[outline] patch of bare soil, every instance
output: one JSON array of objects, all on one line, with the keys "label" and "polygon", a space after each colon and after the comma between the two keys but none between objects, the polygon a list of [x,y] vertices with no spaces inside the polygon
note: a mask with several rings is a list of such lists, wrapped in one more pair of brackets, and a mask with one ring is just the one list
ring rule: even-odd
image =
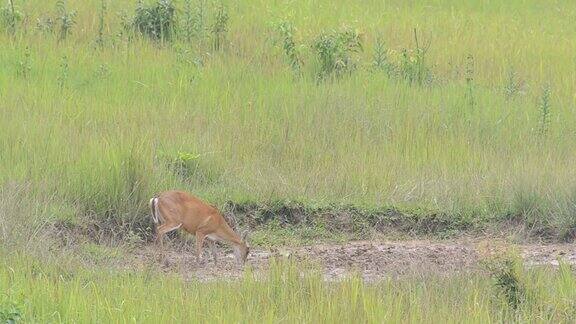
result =
[{"label": "patch of bare soil", "polygon": [[[322,269],[327,280],[336,280],[354,272],[359,274],[366,280],[370,281],[388,277],[394,277],[406,275],[425,275],[429,274],[450,275],[479,270],[479,241],[460,241],[440,242],[420,240],[391,242],[361,241],[342,244],[326,244],[298,247],[286,247],[275,249],[254,249],[246,262],[257,271],[266,270],[272,258],[290,258],[318,265]],[[158,265],[163,271],[180,273],[187,279],[209,280],[216,279],[237,278],[242,275],[243,269],[237,265],[230,250],[223,246],[219,248],[217,265],[206,248],[202,262],[197,262],[192,246],[174,247],[167,248],[163,256],[155,246],[144,246],[135,256],[135,264],[141,267],[150,266],[151,263]],[[560,259],[572,264],[576,264],[576,244],[516,245],[527,266],[557,266]]]}]

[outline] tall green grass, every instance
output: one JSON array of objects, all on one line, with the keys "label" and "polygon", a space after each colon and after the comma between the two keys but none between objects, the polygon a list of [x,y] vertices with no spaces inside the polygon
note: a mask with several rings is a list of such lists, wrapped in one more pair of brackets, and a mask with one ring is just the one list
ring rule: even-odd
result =
[{"label": "tall green grass", "polygon": [[[134,14],[136,3],[107,2],[105,16],[98,16],[102,1],[66,1],[66,12],[77,12],[64,37],[35,29],[35,19],[57,14],[56,4],[49,1],[13,1],[26,18],[18,22],[15,33],[0,32],[0,111],[0,183],[30,183],[33,193],[52,194],[82,215],[109,218],[140,219],[146,211],[147,198],[158,191],[176,187],[186,189],[214,202],[296,200],[311,205],[393,206],[404,209],[446,213],[458,220],[518,219],[531,226],[552,227],[561,237],[570,238],[576,227],[575,110],[575,5],[569,2],[509,1],[503,3],[480,1],[368,1],[255,1],[222,3],[228,16],[225,35],[218,39],[218,51],[191,31],[189,39],[161,43],[125,32],[120,17]],[[362,34],[363,51],[359,53],[357,70],[336,80],[317,82],[318,61],[312,45],[318,35],[336,30],[346,25]],[[414,28],[421,44],[430,44],[424,63],[432,73],[431,82],[420,86],[389,77],[387,72],[373,69],[371,61],[378,37],[386,45],[389,62],[401,62],[403,49],[414,50]],[[284,56],[277,24],[289,20],[302,63],[298,79]],[[173,166],[181,156],[191,157],[189,173],[174,172]],[[208,32],[219,7],[206,5],[204,28]],[[546,133],[542,136],[542,87],[547,86]],[[468,55],[474,58],[473,78],[466,76]],[[177,20],[186,17],[180,10]],[[516,77],[510,84],[511,70]]]},{"label": "tall green grass", "polygon": [[566,265],[551,274],[550,269],[525,272],[526,280],[530,282],[530,297],[515,310],[498,294],[498,290],[488,277],[480,274],[463,274],[448,278],[436,275],[389,280],[368,284],[355,275],[341,282],[325,282],[319,273],[312,270],[302,272],[302,268],[292,263],[274,263],[264,275],[255,275],[248,270],[240,280],[201,282],[196,280],[184,281],[176,276],[159,275],[153,271],[119,273],[79,269],[62,260],[55,265],[41,264],[21,256],[2,258],[0,269],[0,321],[10,317],[19,319],[23,322],[125,322],[148,323],[179,322],[238,322],[359,323],[409,323],[436,322],[465,323],[508,322],[530,323],[570,322],[576,314],[576,278]]}]

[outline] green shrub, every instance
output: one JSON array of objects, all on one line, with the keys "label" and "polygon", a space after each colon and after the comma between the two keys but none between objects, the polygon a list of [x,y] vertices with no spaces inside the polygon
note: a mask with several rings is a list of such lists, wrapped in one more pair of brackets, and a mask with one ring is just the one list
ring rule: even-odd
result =
[{"label": "green shrub", "polygon": [[373,59],[372,61],[372,65],[374,69],[380,71],[384,71],[390,78],[394,72],[394,65],[390,61],[384,41],[379,37],[376,42],[374,49]]},{"label": "green shrub", "polygon": [[320,65],[318,76],[321,80],[333,76],[339,77],[346,73],[350,73],[356,69],[357,61],[353,54],[362,50],[362,40],[358,31],[346,28],[340,31],[334,31],[326,33],[322,33],[315,41],[313,47],[317,53]]},{"label": "green shrub", "polygon": [[280,34],[282,43],[282,48],[285,55],[286,56],[291,67],[295,72],[299,73],[302,65],[302,61],[294,36],[296,29],[293,24],[287,21],[284,21],[279,24],[277,28]]},{"label": "green shrub", "polygon": [[431,71],[427,66],[425,62],[426,50],[420,48],[416,48],[415,50],[404,49],[401,54],[401,59],[399,68],[401,77],[409,83],[409,84],[422,85],[429,81],[431,77]]},{"label": "green shrub", "polygon": [[528,293],[528,289],[523,267],[522,258],[514,251],[510,250],[510,248],[497,242],[486,245],[481,247],[480,255],[482,256],[481,263],[491,276],[494,289],[495,289],[495,295],[507,305],[511,309],[515,311],[527,301]]},{"label": "green shrub", "polygon": [[143,1],[140,1],[136,9],[136,14],[133,20],[133,25],[138,32],[155,40],[166,41],[171,40],[175,23],[175,14],[176,10],[174,4],[169,0],[158,0],[157,2],[149,6],[144,5]]},{"label": "green shrub", "polygon": [[539,104],[540,116],[540,122],[539,129],[541,135],[546,135],[549,129],[551,111],[551,102],[550,104],[551,98],[550,99],[551,91],[549,85],[545,85],[542,90]]},{"label": "green shrub", "polygon": [[176,157],[168,158],[168,166],[170,170],[182,180],[190,183],[207,185],[219,179],[220,173],[214,165],[208,165],[202,158],[202,154],[195,154],[187,152],[177,151]]},{"label": "green shrub", "polygon": [[203,37],[206,30],[206,7],[205,0],[198,0],[197,6],[192,6],[192,0],[184,0],[184,7],[182,21],[181,23],[182,27],[182,32],[184,37],[187,42],[191,42],[192,38],[196,38]]},{"label": "green shrub", "polygon": [[12,324],[16,323],[20,320],[22,316],[20,308],[15,304],[10,302],[0,304],[0,323]]},{"label": "green shrub", "polygon": [[105,18],[107,10],[106,2],[103,0],[101,0],[101,4],[99,14],[98,16],[99,20],[98,27],[98,31],[96,40],[96,44],[101,48],[104,44],[104,36]]},{"label": "green shrub", "polygon": [[223,44],[225,39],[225,35],[228,30],[229,16],[228,12],[224,6],[221,3],[216,10],[214,21],[212,25],[211,31],[213,39],[213,50],[220,50]]},{"label": "green shrub", "polygon": [[22,60],[18,62],[17,70],[17,74],[22,77],[24,78],[28,78],[31,70],[31,66],[30,51],[29,47],[26,47],[24,52],[24,56]]},{"label": "green shrub", "polygon": [[7,4],[0,8],[0,27],[6,30],[12,34],[16,32],[17,24],[22,21],[24,16],[21,11],[18,10],[15,5],[13,0],[9,0]]},{"label": "green shrub", "polygon": [[57,19],[60,23],[59,34],[59,40],[63,40],[67,38],[70,34],[73,26],[76,22],[76,11],[69,11],[66,6],[66,0],[59,0],[56,5],[57,11]]}]

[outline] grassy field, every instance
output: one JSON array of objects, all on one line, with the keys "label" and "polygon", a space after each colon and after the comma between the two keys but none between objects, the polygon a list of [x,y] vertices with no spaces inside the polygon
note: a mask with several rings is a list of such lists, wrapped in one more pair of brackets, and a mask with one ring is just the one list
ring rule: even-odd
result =
[{"label": "grassy field", "polygon": [[367,284],[356,278],[329,284],[313,271],[301,278],[296,264],[278,264],[258,280],[248,271],[242,281],[183,282],[181,278],[156,272],[119,272],[105,267],[90,270],[65,256],[80,239],[93,243],[139,244],[149,236],[148,198],[163,190],[180,187],[222,207],[231,206],[270,223],[255,238],[255,244],[281,244],[298,235],[309,240],[343,238],[320,222],[295,229],[278,223],[277,216],[349,217],[354,231],[375,227],[383,220],[413,228],[467,229],[516,224],[538,237],[573,242],[576,232],[576,1],[509,0],[343,1],[218,1],[178,0],[174,16],[159,22],[153,18],[162,11],[139,8],[136,1],[70,1],[1,0],[0,13],[0,322],[16,320],[27,322],[257,322],[568,322],[575,317],[576,281],[566,265],[552,275],[537,269],[510,276],[475,273],[447,278],[433,276]]},{"label": "grassy field", "polygon": [[[475,274],[450,277],[427,276],[384,281],[374,284],[366,284],[356,277],[333,283],[324,281],[318,272],[311,270],[302,277],[300,268],[296,264],[283,262],[275,263],[264,277],[256,276],[248,270],[240,281],[184,282],[176,276],[160,276],[154,272],[129,272],[123,273],[77,269],[61,259],[56,265],[41,264],[21,256],[17,258],[3,256],[0,269],[0,321],[17,320],[46,323],[94,323],[98,322],[131,323],[206,322],[237,323],[257,322],[274,323],[282,322],[289,323],[428,323],[437,322],[462,323],[516,322],[523,323],[570,323],[576,314],[576,277],[566,265],[556,272],[541,270],[521,273],[522,286],[510,296],[487,276]],[[517,305],[511,302],[515,297],[522,302]]]},{"label": "grassy field", "polygon": [[[502,3],[471,1],[380,2],[278,1],[223,2],[225,32],[214,33],[220,5],[199,1],[176,1],[178,30],[169,41],[155,41],[123,27],[135,14],[136,3],[108,1],[104,12],[99,1],[66,1],[66,11],[75,11],[74,24],[63,31],[65,12],[52,1],[15,1],[18,16],[13,33],[8,4],[3,10],[0,88],[0,181],[8,190],[24,186],[36,200],[50,203],[54,218],[141,219],[145,215],[147,198],[164,189],[180,187],[216,203],[294,201],[309,207],[350,206],[365,208],[391,207],[422,214],[441,213],[455,222],[480,223],[491,220],[516,220],[568,240],[576,229],[575,144],[575,25],[576,5],[567,2],[509,1]],[[320,37],[346,31],[358,36],[362,49],[332,51],[343,72],[326,77],[318,45]],[[182,26],[189,15],[196,31],[185,34]],[[222,44],[215,50],[216,37]]]},{"label": "grassy field", "polygon": [[[28,183],[35,193],[49,193],[68,213],[141,217],[147,196],[171,187],[185,188],[215,202],[292,200],[315,206],[337,205],[382,206],[446,213],[458,219],[500,219],[510,217],[554,227],[565,235],[575,228],[574,205],[575,99],[574,18],[576,6],[561,2],[545,5],[535,1],[512,1],[505,3],[431,1],[417,5],[400,1],[332,4],[326,1],[223,3],[229,17],[221,48],[214,50],[211,30],[217,11],[212,2],[203,5],[204,29],[187,43],[182,36],[171,42],[156,42],[122,30],[123,15],[134,15],[135,3],[108,3],[103,16],[102,47],[98,45],[100,2],[67,1],[67,11],[77,11],[68,38],[59,41],[61,20],[55,20],[54,32],[46,31],[45,18],[59,15],[54,2],[14,1],[24,18],[17,23],[14,36],[5,26],[0,56],[3,72],[0,77],[1,133],[0,182]],[[344,25],[361,33],[362,51],[349,54],[357,69],[336,79],[317,80],[321,65],[313,43],[322,33],[342,29]],[[291,34],[302,66],[297,77],[283,52],[279,23],[288,22],[297,29]],[[387,64],[398,66],[399,74],[392,76],[374,65],[377,44]],[[412,68],[427,70],[423,84],[406,82]],[[183,3],[178,3],[177,21],[184,19]],[[416,49],[414,28],[425,51]],[[196,13],[200,2],[192,2],[192,13]],[[400,54],[407,48],[407,60]]]}]

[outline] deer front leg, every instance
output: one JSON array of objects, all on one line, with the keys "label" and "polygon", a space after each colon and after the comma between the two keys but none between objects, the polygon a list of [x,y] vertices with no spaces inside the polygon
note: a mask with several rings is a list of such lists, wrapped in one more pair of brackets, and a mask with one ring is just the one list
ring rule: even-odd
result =
[{"label": "deer front leg", "polygon": [[202,249],[205,237],[205,234],[200,232],[197,232],[196,235],[196,241],[197,259],[197,263],[200,263],[201,261],[202,253]]},{"label": "deer front leg", "polygon": [[210,246],[214,261],[215,265],[218,263],[217,256],[217,252],[216,245],[215,241],[211,240],[208,240]]}]

